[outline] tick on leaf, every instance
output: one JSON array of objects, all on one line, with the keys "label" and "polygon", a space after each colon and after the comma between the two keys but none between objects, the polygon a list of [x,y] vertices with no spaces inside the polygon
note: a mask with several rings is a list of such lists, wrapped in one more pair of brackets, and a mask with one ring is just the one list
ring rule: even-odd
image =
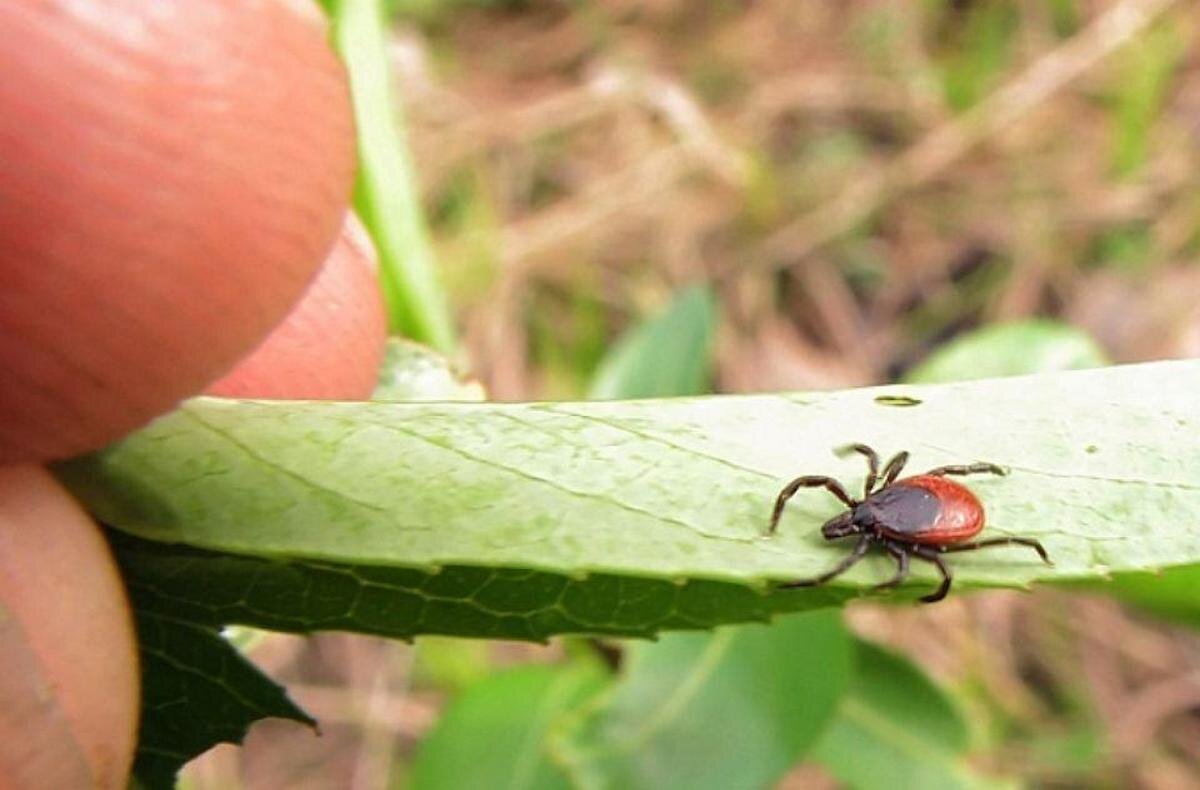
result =
[{"label": "tick on leaf", "polygon": [[850,508],[822,525],[822,534],[827,541],[857,535],[859,540],[850,554],[829,571],[816,577],[782,584],[783,589],[822,585],[849,569],[866,554],[872,545],[879,545],[897,560],[897,570],[893,577],[871,589],[895,588],[907,578],[911,558],[915,557],[935,564],[943,579],[936,591],[919,599],[926,604],[942,600],[951,588],[952,575],[940,555],[994,546],[1021,545],[1033,548],[1048,565],[1054,565],[1040,542],[1033,538],[1007,537],[968,542],[984,528],[985,511],[975,495],[966,487],[946,477],[985,473],[1005,475],[1003,468],[991,463],[942,466],[912,477],[897,479],[908,459],[908,452],[897,453],[879,472],[879,456],[867,445],[855,444],[845,449],[864,455],[869,466],[862,501],[851,498],[838,480],[825,476],[801,476],[786,484],[777,497],[767,534],[774,534],[786,503],[801,488],[822,486]]}]

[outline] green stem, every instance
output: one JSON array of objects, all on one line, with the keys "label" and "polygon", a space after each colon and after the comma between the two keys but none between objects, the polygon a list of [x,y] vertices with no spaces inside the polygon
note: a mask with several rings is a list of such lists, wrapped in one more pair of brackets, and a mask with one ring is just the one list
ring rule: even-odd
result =
[{"label": "green stem", "polygon": [[380,257],[380,273],[391,330],[450,354],[454,349],[455,341],[446,296],[437,279],[434,258],[421,208],[417,183],[405,136],[401,106],[392,98],[387,53],[386,23],[382,0],[328,0],[334,40],[348,71],[357,128],[360,165],[355,190],[355,208],[371,233]]}]

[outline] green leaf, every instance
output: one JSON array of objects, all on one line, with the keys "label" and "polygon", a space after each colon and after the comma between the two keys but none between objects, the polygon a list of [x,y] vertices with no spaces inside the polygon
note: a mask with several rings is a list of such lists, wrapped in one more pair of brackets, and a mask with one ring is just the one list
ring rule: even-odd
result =
[{"label": "green leaf", "polygon": [[[822,589],[772,590],[767,582],[814,575],[834,564],[847,548],[822,542],[817,527],[842,507],[822,490],[803,491],[790,505],[774,538],[761,535],[782,482],[797,474],[828,473],[860,486],[864,471],[860,459],[834,457],[834,450],[854,440],[913,453],[910,469],[981,459],[1003,464],[1012,474],[972,482],[988,509],[991,535],[1022,534],[1042,539],[1057,564],[1051,569],[1019,547],[953,557],[958,587],[1023,586],[1032,581],[1085,580],[1200,563],[1199,448],[1179,437],[1200,421],[1200,362],[1163,363],[945,385],[890,387],[797,395],[734,396],[635,402],[533,404],[267,402],[197,399],[108,450],[59,466],[61,477],[104,523],[163,546],[134,551],[147,566],[130,572],[182,606],[191,601],[218,621],[291,628],[350,627],[397,635],[441,633],[538,638],[563,631],[642,635],[664,628],[698,628],[831,604],[880,581],[890,569],[886,559],[872,559]],[[913,598],[931,587],[936,575],[922,565],[901,595]]]},{"label": "green leaf", "polygon": [[250,725],[260,718],[281,717],[312,725],[316,722],[290,701],[283,690],[251,664],[212,628],[155,614],[142,609],[135,590],[133,594],[142,678],[143,703],[133,774],[137,782],[151,790],[174,787],[175,775],[183,764],[220,742],[240,743]]},{"label": "green leaf", "polygon": [[552,750],[578,787],[723,789],[765,786],[783,774],[819,735],[848,681],[851,646],[837,611],[820,611],[783,619],[769,627],[755,625],[721,629],[715,634],[672,634],[653,644],[631,645],[620,681],[593,706],[552,734]]},{"label": "green leaf", "polygon": [[642,398],[697,394],[708,391],[711,366],[710,348],[716,320],[714,297],[708,286],[692,286],[681,293],[664,312],[625,335],[603,361],[595,376],[589,395],[591,399]]},{"label": "green leaf", "polygon": [[463,379],[443,356],[425,346],[398,338],[390,338],[386,343],[384,360],[381,368],[378,383],[371,400],[382,401],[481,401],[485,399],[484,390],[478,382]]},{"label": "green leaf", "polygon": [[546,733],[557,719],[601,690],[610,681],[606,672],[594,663],[581,661],[564,666],[527,666],[495,675],[475,684],[452,702],[423,743],[414,763],[410,786],[415,790],[437,790],[441,788],[506,788],[513,790],[569,788],[568,781],[561,769],[552,763],[546,751]]},{"label": "green leaf", "polygon": [[1200,628],[1200,565],[1193,564],[1166,569],[1160,572],[1132,573],[1119,575],[1104,589],[1125,601],[1136,605],[1163,618]]},{"label": "green leaf", "polygon": [[1037,319],[991,326],[972,332],[941,347],[905,377],[911,383],[935,383],[1098,367],[1109,364],[1105,353],[1087,333],[1060,322]]},{"label": "green leaf", "polygon": [[967,726],[955,706],[921,670],[905,658],[870,642],[855,640],[855,666],[848,689],[828,727],[812,750],[811,758],[826,767],[840,781],[857,790],[889,790],[900,786],[929,790],[955,790],[995,785],[972,771],[964,758],[968,743]]},{"label": "green leaf", "polygon": [[474,685],[487,679],[495,670],[491,647],[487,641],[435,636],[427,636],[417,640],[415,654],[409,681],[414,685],[450,695],[457,694]]},{"label": "green leaf", "polygon": [[272,630],[304,633],[319,630],[341,630],[407,639],[424,634],[542,641],[558,633],[648,637],[664,629],[701,629],[728,622],[767,621],[774,613],[835,602],[845,596],[830,590],[815,598],[770,597],[748,586],[701,580],[685,583],[613,574],[591,574],[584,578],[521,569],[454,566],[428,570],[307,560],[281,560],[202,550],[140,539],[114,531],[109,535],[127,584],[138,592],[139,605],[167,615],[213,626],[238,622]]},{"label": "green leaf", "polygon": [[400,103],[394,100],[389,82],[392,74],[388,56],[387,24],[382,0],[326,0],[332,21],[334,42],[347,68],[358,135],[359,170],[355,190],[355,208],[372,236],[379,256],[381,281],[392,330],[448,354],[453,351],[455,341],[446,297],[437,279],[435,263],[420,203],[417,181],[403,130]]}]

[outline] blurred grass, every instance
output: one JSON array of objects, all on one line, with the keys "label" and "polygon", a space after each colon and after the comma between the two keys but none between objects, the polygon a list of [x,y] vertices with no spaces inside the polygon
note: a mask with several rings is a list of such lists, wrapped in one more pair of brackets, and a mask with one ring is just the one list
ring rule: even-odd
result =
[{"label": "blurred grass", "polygon": [[953,3],[942,0],[932,0],[940,24],[939,37],[946,43],[940,59],[943,85],[948,105],[955,110],[965,110],[975,104],[994,88],[1010,61],[1019,21],[1017,4],[1008,2]]},{"label": "blurred grass", "polygon": [[1181,32],[1173,26],[1162,24],[1126,47],[1116,59],[1116,75],[1113,81],[1113,138],[1112,167],[1117,178],[1129,178],[1145,165],[1150,156],[1152,135],[1156,119],[1160,116],[1174,77],[1187,51]]},{"label": "blurred grass", "polygon": [[[412,99],[414,142],[435,233],[435,245],[467,327],[466,345],[506,398],[582,394],[599,354],[649,292],[711,272],[736,272],[762,256],[762,240],[808,212],[819,212],[879,175],[881,165],[945,131],[948,123],[1019,75],[1037,85],[1040,62],[1095,22],[1101,9],[1066,0],[1042,4],[930,1],[900,8],[852,2],[839,14],[817,8],[705,9],[671,1],[641,12],[602,4],[569,10],[549,4],[467,2],[395,7],[409,33],[399,82]],[[1195,137],[1184,134],[1200,80],[1188,53],[1197,13],[1183,8],[1123,46],[1113,56],[1021,117],[986,123],[1011,127],[949,167],[937,164],[860,221],[850,223],[821,253],[832,268],[819,285],[798,266],[782,271],[783,301],[746,288],[754,277],[722,279],[742,289],[717,362],[717,376],[745,390],[882,380],[915,363],[949,337],[1000,318],[1063,317],[1102,340],[1120,361],[1169,356],[1187,334],[1179,319],[1163,333],[1161,297],[1142,290],[1141,305],[1116,324],[1106,314],[1105,297],[1138,290],[1147,270],[1182,271],[1198,225],[1181,167],[1195,155]],[[784,332],[803,361],[800,367],[751,363],[766,334]],[[671,146],[687,153],[665,172],[650,163]],[[852,360],[851,352],[869,341],[870,353]],[[637,189],[616,187],[627,176]]]}]

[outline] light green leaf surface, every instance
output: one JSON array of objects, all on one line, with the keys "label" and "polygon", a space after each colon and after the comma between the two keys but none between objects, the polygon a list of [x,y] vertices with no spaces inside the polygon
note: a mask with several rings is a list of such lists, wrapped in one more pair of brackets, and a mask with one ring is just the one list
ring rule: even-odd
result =
[{"label": "light green leaf surface", "polygon": [[591,662],[579,661],[566,665],[538,665],[522,667],[492,676],[472,686],[446,709],[433,731],[424,739],[413,766],[410,785],[413,790],[457,790],[461,788],[492,788],[496,790],[553,790],[571,787],[561,768],[552,763],[546,749],[546,734],[556,720],[601,690],[610,678],[603,668]]},{"label": "light green leaf surface", "polygon": [[[352,628],[392,634],[441,633],[538,638],[565,630],[638,635],[662,628],[703,627],[820,606],[854,594],[884,577],[889,563],[871,559],[828,588],[772,591],[767,582],[814,575],[844,555],[845,547],[823,543],[817,529],[841,507],[822,490],[804,491],[786,513],[775,539],[761,536],[772,500],[782,483],[798,473],[830,473],[860,486],[862,462],[832,454],[849,441],[865,441],[885,452],[909,449],[912,469],[982,459],[1011,468],[1007,478],[983,476],[971,483],[988,508],[991,535],[1021,534],[1041,538],[1058,564],[1050,569],[1017,547],[953,557],[959,589],[1056,580],[1098,580],[1106,575],[1200,563],[1200,446],[1186,439],[1200,419],[1200,363],[1172,362],[938,386],[895,386],[830,393],[699,398],[633,402],[530,404],[305,403],[196,400],[107,451],[59,466],[61,477],[102,521],[125,533],[159,543],[117,542],[146,562],[130,583],[150,585],[166,602],[192,603],[222,620],[279,628]],[[927,591],[935,576],[921,565],[908,596]],[[897,395],[918,405],[891,406]]]},{"label": "light green leaf surface", "polygon": [[842,699],[831,723],[811,751],[811,760],[820,763],[849,788],[856,790],[890,790],[894,788],[920,788],[924,790],[959,790],[998,786],[971,770],[964,756],[968,745],[968,728],[955,706],[919,668],[900,655],[863,640],[855,640],[855,663],[847,693]]},{"label": "light green leaf surface", "polygon": [[767,787],[788,769],[820,733],[848,682],[852,645],[836,611],[826,610],[785,618],[768,627],[757,625],[720,629],[714,634],[669,634],[656,643],[631,645],[623,674],[611,690],[552,734],[552,754],[566,769],[575,787],[669,790],[676,787],[690,790]]}]

